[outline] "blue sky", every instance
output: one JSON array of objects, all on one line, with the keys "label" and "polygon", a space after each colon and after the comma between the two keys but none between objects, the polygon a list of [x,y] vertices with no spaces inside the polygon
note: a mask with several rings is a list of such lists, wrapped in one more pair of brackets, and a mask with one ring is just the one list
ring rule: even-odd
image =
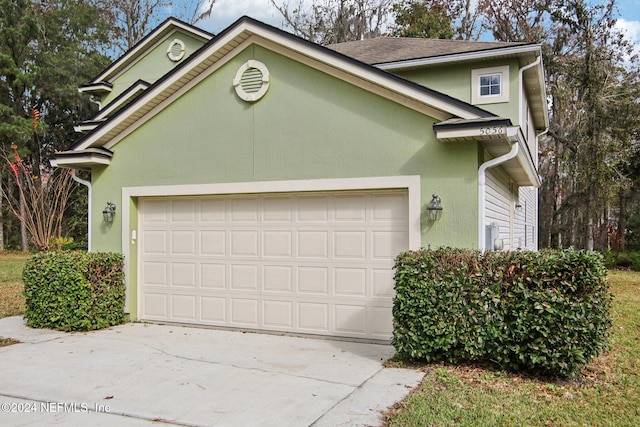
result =
[{"label": "blue sky", "polygon": [[[210,19],[199,22],[197,25],[213,33],[218,33],[243,15],[247,15],[259,20],[280,28],[282,27],[282,19],[279,12],[272,6],[269,0],[216,0]],[[619,9],[618,26],[626,32],[635,43],[640,45],[640,0],[618,0],[617,4]],[[289,2],[292,5],[297,4],[297,0],[284,0]],[[305,3],[310,4],[312,0],[304,0]],[[283,0],[279,0],[280,4]]]}]

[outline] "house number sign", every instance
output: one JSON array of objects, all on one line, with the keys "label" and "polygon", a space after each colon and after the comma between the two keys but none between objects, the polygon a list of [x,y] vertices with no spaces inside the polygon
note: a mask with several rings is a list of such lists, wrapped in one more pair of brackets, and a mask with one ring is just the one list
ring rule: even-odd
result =
[{"label": "house number sign", "polygon": [[506,133],[506,127],[502,126],[496,126],[492,127],[486,127],[480,128],[480,135],[502,135]]}]

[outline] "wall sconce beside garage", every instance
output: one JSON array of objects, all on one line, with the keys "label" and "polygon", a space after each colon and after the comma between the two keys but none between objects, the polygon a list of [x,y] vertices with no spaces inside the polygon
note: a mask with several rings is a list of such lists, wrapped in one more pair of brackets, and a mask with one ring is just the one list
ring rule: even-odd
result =
[{"label": "wall sconce beside garage", "polygon": [[441,198],[437,194],[433,194],[431,202],[427,205],[427,219],[430,221],[436,221],[440,219],[442,215],[443,208],[441,204]]},{"label": "wall sconce beside garage", "polygon": [[103,218],[104,222],[108,223],[112,223],[114,219],[116,209],[116,205],[115,204],[108,201],[106,206],[102,213],[103,213]]}]

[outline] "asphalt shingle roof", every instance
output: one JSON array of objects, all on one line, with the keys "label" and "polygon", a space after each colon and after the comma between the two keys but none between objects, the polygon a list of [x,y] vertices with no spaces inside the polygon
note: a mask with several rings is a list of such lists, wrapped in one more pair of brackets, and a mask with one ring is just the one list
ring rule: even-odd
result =
[{"label": "asphalt shingle roof", "polygon": [[370,39],[333,44],[326,46],[330,49],[368,64],[380,64],[414,59],[435,57],[504,48],[528,44],[526,43],[492,42],[413,38],[379,37]]}]

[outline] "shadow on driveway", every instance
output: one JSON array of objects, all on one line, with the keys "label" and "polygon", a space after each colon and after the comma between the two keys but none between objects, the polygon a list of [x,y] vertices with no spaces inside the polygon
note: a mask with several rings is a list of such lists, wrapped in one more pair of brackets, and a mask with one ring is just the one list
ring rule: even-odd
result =
[{"label": "shadow on driveway", "polygon": [[217,426],[369,426],[381,423],[380,412],[406,396],[422,379],[423,374],[411,370],[382,368],[382,362],[395,354],[392,346],[163,325],[131,323],[100,331],[85,333],[68,333],[27,328],[21,317],[0,319],[0,337],[17,339],[22,343],[0,348],[0,426],[34,425],[114,425],[131,426],[154,425]]}]

